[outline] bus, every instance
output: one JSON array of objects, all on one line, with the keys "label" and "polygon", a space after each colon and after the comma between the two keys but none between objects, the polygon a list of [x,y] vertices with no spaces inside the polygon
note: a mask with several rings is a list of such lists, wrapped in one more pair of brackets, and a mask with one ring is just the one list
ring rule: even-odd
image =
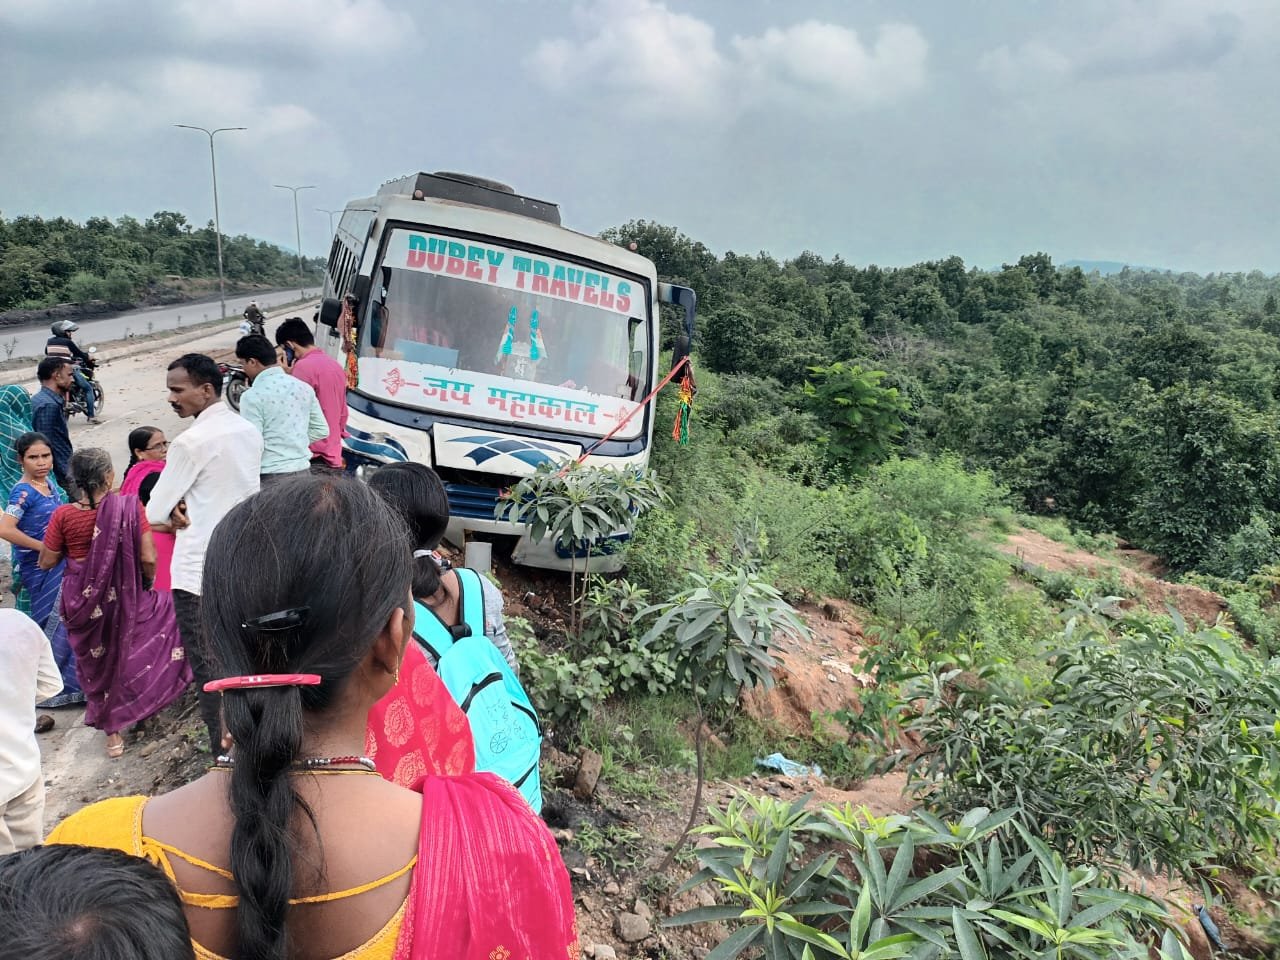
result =
[{"label": "bus", "polygon": [[[446,485],[452,514],[447,537],[459,545],[469,538],[514,537],[512,558],[519,564],[569,570],[570,556],[551,542],[533,543],[523,524],[494,519],[501,492],[545,463],[584,459],[590,465],[640,469],[647,465],[654,427],[652,404],[639,409],[668,368],[659,357],[661,303],[684,310],[671,365],[687,355],[694,331],[696,298],[692,289],[659,282],[653,262],[635,252],[562,227],[558,205],[518,194],[505,184],[457,173],[418,173],[385,183],[373,197],[347,203],[333,238],[317,325],[318,343],[347,368],[349,421],[343,447],[348,469],[364,474],[390,462],[415,461],[434,467]],[[349,295],[355,304],[351,319],[343,320],[343,299]],[[611,559],[605,555],[593,569],[608,569]]]}]

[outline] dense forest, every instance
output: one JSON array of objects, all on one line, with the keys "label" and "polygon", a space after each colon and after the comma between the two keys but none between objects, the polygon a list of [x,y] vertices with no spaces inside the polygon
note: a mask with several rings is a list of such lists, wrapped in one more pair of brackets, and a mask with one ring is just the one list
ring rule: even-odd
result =
[{"label": "dense forest", "polygon": [[[22,216],[9,220],[0,217],[0,310],[44,307],[59,303],[81,303],[98,300],[122,307],[145,298],[149,290],[173,277],[187,280],[217,278],[216,238],[212,223],[195,229],[180,212],[160,211],[142,222],[126,215],[113,222],[104,217],[93,217],[81,224],[62,217],[47,220],[34,216]],[[234,237],[222,236],[224,274],[229,283],[286,284],[297,280],[296,253],[244,235]],[[323,261],[307,258],[303,267],[317,276]]]},{"label": "dense forest", "polygon": [[905,457],[953,453],[969,468],[987,469],[1029,513],[1056,513],[1089,530],[1112,530],[1163,557],[1172,567],[1240,578],[1280,558],[1280,278],[1259,272],[1203,275],[1130,271],[1106,277],[1056,267],[1045,253],[1029,254],[995,272],[967,268],[959,257],[902,268],[859,267],[807,253],[788,261],[729,253],[719,257],[672,228],[640,221],[607,232],[609,239],[636,242],[665,276],[693,286],[699,295],[698,357],[703,368],[720,374],[716,400],[703,406],[702,415],[739,438],[755,460],[818,487],[860,473],[893,450]]}]

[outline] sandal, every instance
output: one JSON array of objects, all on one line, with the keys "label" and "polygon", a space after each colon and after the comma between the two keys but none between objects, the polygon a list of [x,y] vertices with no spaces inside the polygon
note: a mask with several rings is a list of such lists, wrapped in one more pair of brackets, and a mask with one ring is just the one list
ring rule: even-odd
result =
[{"label": "sandal", "polygon": [[125,746],[121,735],[117,733],[108,736],[106,748],[107,756],[112,759],[117,759],[123,756]]}]

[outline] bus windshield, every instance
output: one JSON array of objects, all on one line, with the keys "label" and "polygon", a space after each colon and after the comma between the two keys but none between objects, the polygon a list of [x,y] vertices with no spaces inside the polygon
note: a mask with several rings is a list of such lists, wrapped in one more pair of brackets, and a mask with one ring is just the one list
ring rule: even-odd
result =
[{"label": "bus windshield", "polygon": [[[651,331],[644,285],[634,277],[499,245],[424,231],[395,229],[389,239],[381,270],[375,273],[372,295],[359,340],[360,390],[405,404],[457,414],[600,436],[612,429],[648,391]],[[643,417],[628,423],[631,436],[640,433]]]}]

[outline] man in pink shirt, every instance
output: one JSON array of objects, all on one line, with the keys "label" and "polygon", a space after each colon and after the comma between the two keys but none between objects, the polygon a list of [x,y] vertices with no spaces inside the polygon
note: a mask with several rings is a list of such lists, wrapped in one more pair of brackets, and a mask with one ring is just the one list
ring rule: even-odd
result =
[{"label": "man in pink shirt", "polygon": [[288,318],[279,325],[275,333],[276,344],[292,355],[292,376],[310,385],[316,394],[330,431],[327,436],[310,444],[312,472],[317,473],[343,469],[342,441],[348,417],[346,400],[347,380],[346,373],[342,366],[316,346],[312,330],[300,317]]}]

